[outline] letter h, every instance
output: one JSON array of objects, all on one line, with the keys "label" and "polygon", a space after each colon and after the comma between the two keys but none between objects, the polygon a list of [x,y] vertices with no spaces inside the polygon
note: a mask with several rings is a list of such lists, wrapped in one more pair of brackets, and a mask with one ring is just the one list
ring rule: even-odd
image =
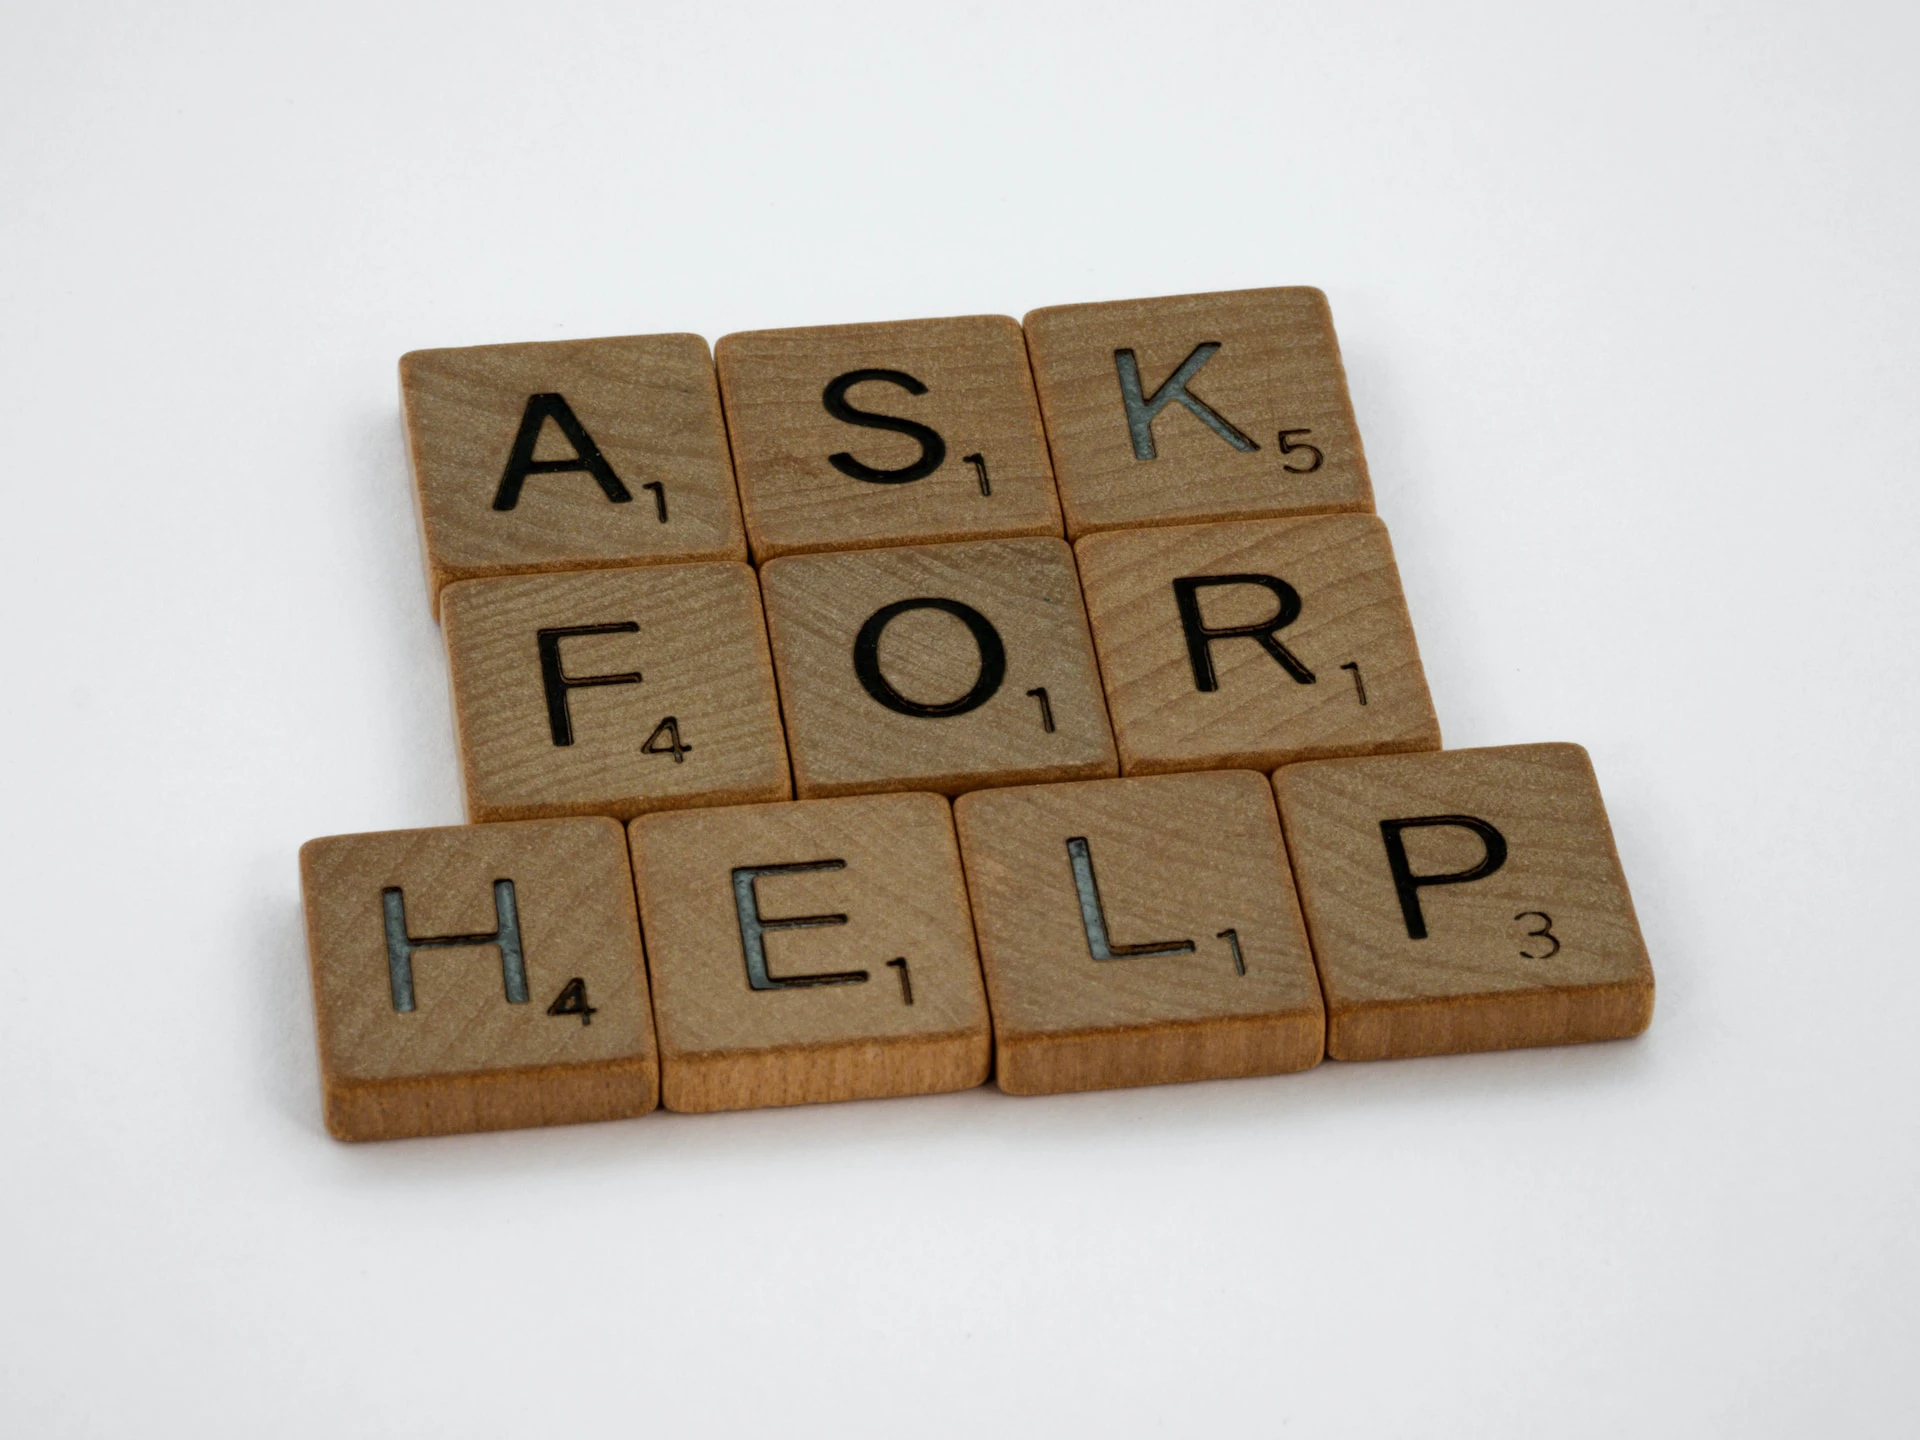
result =
[{"label": "letter h", "polygon": [[411,1012],[416,1009],[412,965],[412,954],[419,949],[497,946],[501,955],[505,999],[512,1004],[528,1003],[529,994],[514,885],[510,879],[497,879],[493,886],[497,926],[493,933],[414,937],[408,931],[403,890],[393,886],[381,891],[392,1003],[396,1012]]}]

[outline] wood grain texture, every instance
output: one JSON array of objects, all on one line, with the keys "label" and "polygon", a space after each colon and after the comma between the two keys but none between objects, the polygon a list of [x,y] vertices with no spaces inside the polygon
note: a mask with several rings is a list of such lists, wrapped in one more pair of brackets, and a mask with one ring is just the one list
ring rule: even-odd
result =
[{"label": "wood grain texture", "polygon": [[[1317,288],[1288,287],[1042,308],[1026,315],[1024,326],[1069,537],[1123,527],[1340,511],[1372,511],[1371,484],[1326,298]],[[1153,458],[1142,459],[1133,440],[1118,353],[1129,352],[1138,375],[1139,399],[1147,407],[1202,344],[1218,347],[1189,378],[1185,389],[1255,448],[1239,448],[1169,390],[1151,425]],[[1308,449],[1282,450],[1282,431],[1295,431],[1284,443],[1315,446],[1322,457],[1316,466]]]},{"label": "wood grain texture", "polygon": [[[982,786],[1114,775],[1117,763],[1070,549],[1059,539],[1027,539],[780,558],[762,567],[761,580],[799,797],[922,789],[951,794]],[[1004,677],[983,702],[964,712],[931,717],[890,709],[861,682],[854,651],[862,628],[888,605],[931,598],[966,606],[990,624],[1005,656]],[[918,607],[886,622],[876,645],[879,675],[898,694],[917,704],[957,704],[991,679],[985,651],[965,618],[939,609]],[[1046,705],[1030,692],[1044,689]]]},{"label": "wood grain texture", "polygon": [[[610,1119],[647,1113],[657,1104],[658,1068],[643,956],[621,828],[613,821],[588,819],[347,835],[309,841],[300,856],[326,1122],[337,1139],[370,1140]],[[416,940],[438,936],[486,937],[501,928],[496,882],[510,880],[527,1000],[508,1001],[508,957],[498,942],[417,948],[407,961],[413,1009],[396,1006],[383,892],[400,890],[405,933]],[[547,1013],[576,978],[593,1013]]]},{"label": "wood grain texture", "polygon": [[[757,561],[787,554],[990,537],[1061,535],[1063,526],[1021,329],[1011,317],[990,315],[738,333],[722,337],[716,346],[717,363],[750,544]],[[932,428],[944,453],[935,470],[920,478],[886,483],[845,474],[828,457],[842,454],[875,471],[900,472],[937,457],[915,435],[835,418],[824,395],[836,378],[873,369],[894,372],[926,387],[922,395],[895,381],[874,377],[847,386],[841,399],[857,411],[909,420]],[[984,495],[979,472],[968,456],[976,456],[987,477]]]},{"label": "wood grain texture", "polygon": [[[994,1022],[997,1084],[1012,1094],[1034,1094],[1298,1071],[1320,1062],[1325,1031],[1321,997],[1266,778],[1252,772],[1230,771],[1000,789],[963,795],[954,806]],[[1083,912],[1072,841],[1084,841],[1082,863],[1091,877],[1111,958],[1095,958],[1100,938]],[[1190,943],[1187,953],[1119,955],[1119,946],[1168,948]]]},{"label": "wood grain texture", "polygon": [[[697,335],[676,334],[422,350],[401,357],[401,392],[431,595],[437,613],[441,588],[458,579],[671,561],[746,559],[746,549],[714,373],[706,342]],[[561,395],[630,498],[612,501],[592,473],[576,470],[527,476],[513,509],[494,508],[532,396]],[[567,461],[580,455],[555,418],[540,416],[535,461]]]},{"label": "wood grain texture", "polygon": [[[1654,978],[1588,755],[1575,744],[1542,744],[1309,763],[1281,769],[1273,782],[1328,1007],[1328,1055],[1345,1061],[1619,1039],[1642,1032],[1652,1019]],[[1494,828],[1506,851],[1504,862],[1483,878],[1414,887],[1424,938],[1413,938],[1381,823],[1425,817],[1475,818]],[[1476,831],[1456,823],[1397,829],[1410,877],[1468,872],[1487,861],[1493,846]]]},{"label": "wood grain texture", "polygon": [[[984,1084],[991,1059],[990,1026],[948,803],[927,793],[680,812],[642,817],[630,827],[633,863],[649,946],[661,1047],[664,1103],[676,1111],[708,1111],[950,1091]],[[765,922],[764,977],[773,982],[860,972],[864,980],[754,989],[734,879],[738,869],[824,864],[832,867],[757,876],[746,901]],[[844,916],[844,922],[780,928],[780,918]]]},{"label": "wood grain texture", "polygon": [[[468,813],[476,821],[595,813],[625,819],[655,808],[786,799],[791,793],[783,733],[755,577],[747,564],[721,562],[466,581],[447,588],[444,619]],[[641,681],[566,688],[571,744],[556,743],[540,646],[540,632],[604,625],[636,625],[630,632],[568,635],[553,640],[566,678],[639,674]],[[675,758],[672,732],[685,748]],[[660,730],[672,716],[674,732]]]},{"label": "wood grain texture", "polygon": [[[1123,771],[1129,775],[1217,767],[1271,768],[1304,759],[1439,749],[1441,738],[1387,531],[1374,515],[1342,515],[1107,532],[1078,541],[1076,553]],[[1298,616],[1269,637],[1300,664],[1304,681],[1251,636],[1221,637],[1205,644],[1207,673],[1195,665],[1176,590],[1179,579],[1253,576],[1279,582],[1299,598]],[[1286,594],[1258,580],[1190,587],[1190,603],[1205,631],[1262,624],[1279,615]]]}]

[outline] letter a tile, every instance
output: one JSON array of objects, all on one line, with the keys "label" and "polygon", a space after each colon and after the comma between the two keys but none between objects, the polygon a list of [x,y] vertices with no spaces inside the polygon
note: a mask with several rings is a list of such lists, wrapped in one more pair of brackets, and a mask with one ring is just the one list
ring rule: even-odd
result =
[{"label": "letter a tile", "polygon": [[720,338],[716,355],[748,534],[756,561],[797,553],[991,537],[1060,536],[1063,528],[1021,328],[1008,316],[973,316],[739,333]]},{"label": "letter a tile", "polygon": [[764,566],[761,578],[799,797],[914,789],[955,793],[988,785],[1112,775],[1118,768],[1071,553],[1063,540],[1037,539],[979,542],[785,558]]},{"label": "letter a tile", "polygon": [[633,863],[649,946],[661,1046],[664,1104],[678,1111],[708,1111],[939,1092],[975,1087],[987,1078],[991,1046],[988,1014],[948,804],[937,795],[907,794],[679,812],[642,817],[630,827]]},{"label": "letter a tile", "polygon": [[1076,549],[1123,769],[1128,775],[1227,766],[1269,769],[1294,760],[1439,748],[1440,736],[1386,528],[1373,516],[1343,515],[1108,532],[1081,540]]},{"label": "letter a tile", "polygon": [[1371,486],[1326,297],[1315,288],[1293,287],[1044,308],[1026,315],[1024,325],[1070,538],[1122,527],[1345,511],[1372,511]]},{"label": "letter a tile", "polygon": [[483,346],[411,352],[400,363],[402,398],[434,607],[448,582],[477,577],[689,560],[745,560],[746,550],[712,361],[701,336],[678,334]]},{"label": "letter a tile", "polygon": [[1297,1071],[1319,1063],[1325,1034],[1321,998],[1267,782],[1255,772],[1230,771],[980,791],[961,797],[955,808],[995,1027],[997,1084],[1010,1093],[1032,1094]]},{"label": "letter a tile", "polygon": [[1274,777],[1280,810],[1328,1007],[1328,1055],[1341,1060],[1364,1060],[1615,1039],[1640,1034],[1652,1019],[1654,978],[1589,758],[1576,744],[1540,744],[1308,763],[1284,768]]},{"label": "letter a tile", "polygon": [[466,581],[447,588],[444,619],[469,815],[475,822],[591,813],[624,819],[654,809],[788,798],[788,766],[757,586],[748,565],[712,563]]},{"label": "letter a tile", "polygon": [[621,829],[613,821],[584,819],[336,836],[312,841],[301,849],[301,869],[326,1118],[337,1139],[370,1140],[610,1119],[647,1113],[656,1105],[658,1071],[645,968]]}]

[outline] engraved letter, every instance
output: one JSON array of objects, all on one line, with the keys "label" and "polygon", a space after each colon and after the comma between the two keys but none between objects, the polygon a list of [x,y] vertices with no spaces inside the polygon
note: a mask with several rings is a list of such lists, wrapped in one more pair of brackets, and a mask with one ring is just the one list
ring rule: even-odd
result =
[{"label": "engraved letter", "polygon": [[[940,597],[920,597],[889,603],[870,616],[857,634],[853,655],[854,670],[863,687],[872,698],[895,713],[924,718],[938,718],[962,715],[988,702],[1004,681],[1007,663],[1004,645],[995,627],[983,614],[964,603]],[[878,654],[879,641],[886,627],[899,615],[915,609],[932,609],[956,616],[967,626],[979,650],[980,667],[977,679],[968,691],[950,702],[924,703],[902,696],[881,673]]]},{"label": "engraved letter", "polygon": [[[1420,887],[1466,883],[1490,876],[1502,867],[1508,854],[1505,838],[1492,824],[1474,817],[1462,815],[1439,815],[1380,821],[1380,826],[1389,864],[1410,940],[1426,938],[1428,933],[1418,894]],[[1410,828],[1453,827],[1469,830],[1479,837],[1485,850],[1481,860],[1466,870],[1416,876],[1411,870],[1401,833]]]},{"label": "engraved letter", "polygon": [[[1172,582],[1196,687],[1202,693],[1219,689],[1210,651],[1213,641],[1234,638],[1252,638],[1299,684],[1316,684],[1315,674],[1273,636],[1301,614],[1302,600],[1295,588],[1276,577],[1256,574],[1227,575],[1177,578]],[[1271,591],[1278,601],[1275,615],[1268,620],[1247,625],[1207,628],[1201,615],[1198,597],[1200,589],[1228,585],[1256,585]]]},{"label": "engraved letter", "polygon": [[635,621],[537,630],[537,645],[554,746],[569,746],[574,742],[568,698],[569,689],[639,683],[643,680],[640,672],[623,672],[573,678],[565,674],[560,649],[561,640],[570,636],[617,633],[638,633],[640,627]]},{"label": "engraved letter", "polygon": [[411,961],[414,952],[424,948],[497,946],[500,952],[506,1002],[521,1005],[530,1000],[520,932],[514,884],[510,879],[497,879],[493,886],[497,926],[493,933],[413,938],[408,932],[403,889],[393,886],[381,891],[392,1005],[396,1012],[410,1012],[416,1009]]},{"label": "engraved letter", "polygon": [[756,886],[757,876],[843,869],[845,860],[833,859],[820,861],[734,868],[731,877],[750,988],[756,991],[811,987],[864,982],[869,978],[867,971],[824,973],[783,978],[769,976],[764,936],[771,931],[847,924],[846,914],[835,914],[774,918],[763,917],[759,910]]},{"label": "engraved letter", "polygon": [[1066,841],[1074,886],[1077,893],[1089,951],[1092,959],[1102,961],[1124,958],[1162,956],[1195,952],[1196,946],[1192,939],[1114,945],[1110,938],[1087,838],[1075,837]]},{"label": "engraved letter", "polygon": [[864,411],[847,402],[846,393],[853,385],[869,381],[884,381],[897,386],[916,396],[927,393],[927,386],[911,375],[890,369],[864,369],[846,373],[829,382],[823,394],[823,403],[829,414],[846,423],[904,434],[918,441],[922,449],[921,458],[909,465],[892,471],[870,467],[843,450],[828,456],[829,463],[848,477],[877,484],[904,484],[933,474],[943,462],[947,451],[943,438],[933,429],[916,421]]},{"label": "engraved letter", "polygon": [[[632,501],[630,494],[562,396],[555,392],[529,396],[492,508],[498,511],[511,511],[517,506],[525,479],[530,475],[580,471],[592,474],[609,501],[620,503]],[[533,458],[540,433],[546,420],[553,419],[576,452],[571,459],[537,460]]]},{"label": "engraved letter", "polygon": [[1241,452],[1252,452],[1259,448],[1255,442],[1186,388],[1188,383],[1222,346],[1215,341],[1199,344],[1150,397],[1143,397],[1138,361],[1132,348],[1115,350],[1115,361],[1136,460],[1153,460],[1158,456],[1152,433],[1152,422],[1168,403],[1177,400],[1221,438]]}]

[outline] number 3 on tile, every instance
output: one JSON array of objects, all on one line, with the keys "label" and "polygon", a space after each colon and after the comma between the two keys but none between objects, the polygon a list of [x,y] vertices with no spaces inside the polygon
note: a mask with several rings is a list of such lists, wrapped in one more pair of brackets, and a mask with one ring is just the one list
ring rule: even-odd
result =
[{"label": "number 3 on tile", "polygon": [[1538,922],[1537,928],[1525,932],[1530,939],[1538,939],[1550,942],[1552,948],[1542,953],[1535,953],[1529,949],[1522,949],[1520,953],[1524,959],[1538,960],[1552,958],[1562,947],[1561,940],[1552,931],[1553,920],[1551,916],[1541,911],[1525,911],[1514,915],[1514,921],[1533,920]]},{"label": "number 3 on tile", "polygon": [[676,764],[684,762],[684,757],[693,747],[682,742],[676,716],[669,715],[661,720],[641,748],[644,754],[671,754]]}]

